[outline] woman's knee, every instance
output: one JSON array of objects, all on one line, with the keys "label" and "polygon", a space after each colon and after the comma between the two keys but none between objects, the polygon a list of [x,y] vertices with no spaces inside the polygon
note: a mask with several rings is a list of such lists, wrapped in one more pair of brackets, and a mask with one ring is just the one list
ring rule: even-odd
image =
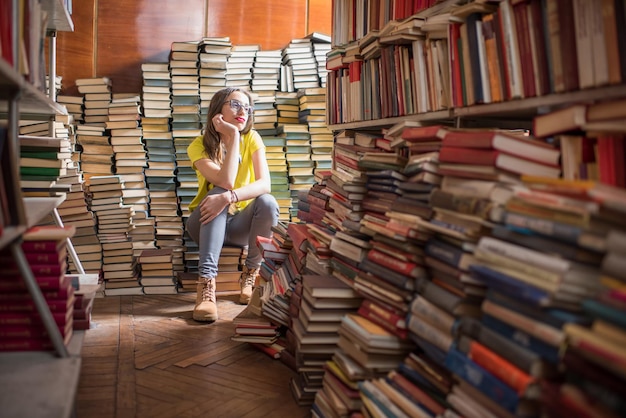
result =
[{"label": "woman's knee", "polygon": [[258,196],[255,200],[256,212],[259,213],[277,217],[279,211],[279,207],[277,202],[275,198],[270,194],[265,194]]}]

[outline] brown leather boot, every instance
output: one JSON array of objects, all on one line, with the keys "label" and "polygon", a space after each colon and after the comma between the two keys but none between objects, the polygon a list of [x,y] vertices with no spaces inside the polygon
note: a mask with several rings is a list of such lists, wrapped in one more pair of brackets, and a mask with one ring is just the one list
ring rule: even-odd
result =
[{"label": "brown leather boot", "polygon": [[218,315],[216,303],[216,293],[215,295],[216,284],[214,278],[207,278],[201,277],[197,283],[197,292],[196,303],[193,312],[193,319],[202,322],[213,322],[218,319]]},{"label": "brown leather boot", "polygon": [[259,273],[259,268],[254,269],[250,269],[246,266],[244,266],[243,271],[239,279],[239,282],[241,290],[239,300],[239,304],[248,304],[251,298],[254,284],[255,286],[256,279]]}]

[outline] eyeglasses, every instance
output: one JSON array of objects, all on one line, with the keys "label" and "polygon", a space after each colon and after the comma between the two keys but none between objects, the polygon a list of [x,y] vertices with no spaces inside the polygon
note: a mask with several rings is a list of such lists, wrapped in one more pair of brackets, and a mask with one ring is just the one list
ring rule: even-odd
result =
[{"label": "eyeglasses", "polygon": [[237,100],[232,99],[230,100],[225,101],[225,104],[229,104],[231,109],[236,113],[238,113],[242,111],[243,110],[249,115],[253,113],[254,109],[253,107],[247,104],[245,104]]}]

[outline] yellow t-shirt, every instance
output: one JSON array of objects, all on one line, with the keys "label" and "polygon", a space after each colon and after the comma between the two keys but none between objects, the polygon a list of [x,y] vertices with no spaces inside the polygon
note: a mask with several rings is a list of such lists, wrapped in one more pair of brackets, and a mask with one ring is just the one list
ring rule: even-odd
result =
[{"label": "yellow t-shirt", "polygon": [[[246,134],[241,134],[240,153],[240,162],[234,185],[235,189],[254,182],[256,179],[253,166],[252,155],[259,149],[264,148],[264,144],[260,135],[255,130],[251,130]],[[196,173],[198,180],[198,192],[188,207],[191,213],[204,198],[213,185],[209,183],[195,167],[195,162],[203,158],[207,158],[203,144],[203,137],[198,135],[187,148],[188,155]],[[237,209],[241,210],[249,204],[251,200],[236,202]]]}]

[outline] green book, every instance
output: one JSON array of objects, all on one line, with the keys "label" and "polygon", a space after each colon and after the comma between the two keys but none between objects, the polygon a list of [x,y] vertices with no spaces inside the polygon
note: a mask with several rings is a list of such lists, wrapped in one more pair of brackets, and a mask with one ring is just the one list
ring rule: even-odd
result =
[{"label": "green book", "polygon": [[50,151],[49,147],[47,151],[27,151],[21,150],[20,155],[21,158],[37,158],[42,159],[57,160],[62,158],[68,158],[72,156],[70,155],[67,157],[64,154],[66,153],[61,153],[57,151],[51,151]]},{"label": "green book", "polygon": [[20,167],[20,174],[23,179],[23,176],[55,176],[57,177],[63,174],[64,170],[58,167],[54,168],[52,167]]}]

